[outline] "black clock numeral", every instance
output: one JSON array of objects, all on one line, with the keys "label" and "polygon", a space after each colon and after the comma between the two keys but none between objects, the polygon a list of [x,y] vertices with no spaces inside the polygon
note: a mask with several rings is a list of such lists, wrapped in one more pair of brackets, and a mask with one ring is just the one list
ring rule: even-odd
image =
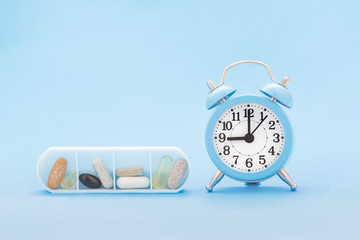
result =
[{"label": "black clock numeral", "polygon": [[251,168],[253,166],[252,159],[253,158],[249,158],[245,160],[247,161],[245,163],[246,167]]},{"label": "black clock numeral", "polygon": [[239,155],[233,155],[233,158],[235,159],[235,163],[236,165],[239,157]]},{"label": "black clock numeral", "polygon": [[268,153],[271,153],[271,155],[275,155],[274,146],[273,146],[269,149]]},{"label": "black clock numeral", "polygon": [[269,121],[270,126],[269,127],[270,130],[275,130],[275,121],[271,120],[272,121]]},{"label": "black clock numeral", "polygon": [[230,153],[230,147],[227,145],[224,146],[224,152],[223,150],[224,155],[229,155]]},{"label": "black clock numeral", "polygon": [[262,166],[263,165],[266,163],[265,156],[266,155],[259,155],[259,162]]},{"label": "black clock numeral", "polygon": [[265,120],[268,116],[269,115],[264,116],[264,112],[261,112],[260,114],[261,116],[260,121],[261,121]]},{"label": "black clock numeral", "polygon": [[240,112],[233,112],[232,114],[233,116],[232,121],[240,121]]},{"label": "black clock numeral", "polygon": [[276,138],[273,139],[273,142],[278,143],[280,140],[280,134],[279,133],[275,133],[272,135]]},{"label": "black clock numeral", "polygon": [[223,122],[223,130],[231,130],[232,128],[232,122],[230,121],[226,122]]},{"label": "black clock numeral", "polygon": [[244,109],[245,114],[244,116],[246,119],[249,115],[249,117],[254,117],[254,109],[250,108],[248,109]]},{"label": "black clock numeral", "polygon": [[227,136],[223,133],[220,133],[219,136],[219,142],[221,142],[221,143],[225,141],[226,137]]}]

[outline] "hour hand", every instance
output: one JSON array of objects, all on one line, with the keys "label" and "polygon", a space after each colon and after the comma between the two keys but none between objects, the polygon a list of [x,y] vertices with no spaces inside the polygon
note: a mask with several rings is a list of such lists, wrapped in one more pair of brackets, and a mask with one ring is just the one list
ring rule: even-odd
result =
[{"label": "hour hand", "polygon": [[229,141],[236,140],[245,140],[245,137],[227,137],[227,140],[231,140]]}]

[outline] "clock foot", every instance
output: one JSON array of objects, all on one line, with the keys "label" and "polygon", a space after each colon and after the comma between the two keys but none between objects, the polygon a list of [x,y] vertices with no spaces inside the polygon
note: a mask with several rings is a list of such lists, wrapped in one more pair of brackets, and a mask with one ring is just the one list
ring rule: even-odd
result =
[{"label": "clock foot", "polygon": [[287,184],[289,185],[292,191],[295,191],[297,187],[297,184],[294,183],[288,174],[284,169],[281,169],[277,174],[280,178],[282,180]]},{"label": "clock foot", "polygon": [[220,182],[224,175],[220,170],[218,170],[213,177],[208,186],[206,186],[206,188],[208,192],[212,192],[213,189],[215,185],[219,182]]}]

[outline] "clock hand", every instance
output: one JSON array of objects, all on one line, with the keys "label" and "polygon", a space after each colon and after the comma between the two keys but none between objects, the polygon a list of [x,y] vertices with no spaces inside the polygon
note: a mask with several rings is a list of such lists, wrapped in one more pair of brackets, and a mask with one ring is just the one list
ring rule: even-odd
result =
[{"label": "clock hand", "polygon": [[227,137],[227,140],[245,140],[245,137]]},{"label": "clock hand", "polygon": [[250,118],[250,111],[248,111],[248,133],[249,135],[251,131]]},{"label": "clock hand", "polygon": [[255,134],[254,133],[265,120],[268,116],[266,116],[257,126],[252,132],[251,135]]}]

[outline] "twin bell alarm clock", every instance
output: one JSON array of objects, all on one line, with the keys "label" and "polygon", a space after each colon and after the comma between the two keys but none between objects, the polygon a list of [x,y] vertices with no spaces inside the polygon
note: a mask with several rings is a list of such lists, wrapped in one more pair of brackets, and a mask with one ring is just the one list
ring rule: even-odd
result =
[{"label": "twin bell alarm clock", "polygon": [[[226,175],[233,179],[245,182],[249,184],[256,184],[277,174],[294,191],[297,187],[284,169],[284,166],[290,158],[293,147],[293,132],[289,121],[282,108],[291,108],[293,104],[292,97],[287,88],[289,81],[288,77],[283,78],[282,82],[277,82],[274,78],[268,66],[260,62],[247,60],[234,63],[225,68],[221,82],[217,87],[211,79],[208,83],[210,91],[206,101],[206,106],[208,110],[215,109],[207,125],[205,137],[207,151],[211,160],[215,164],[218,170],[206,188],[210,193],[216,184]],[[273,83],[267,85],[260,90],[263,95],[242,95],[234,97],[235,90],[231,87],[224,84],[226,73],[229,68],[244,63],[252,63],[264,66],[267,70]]]}]

